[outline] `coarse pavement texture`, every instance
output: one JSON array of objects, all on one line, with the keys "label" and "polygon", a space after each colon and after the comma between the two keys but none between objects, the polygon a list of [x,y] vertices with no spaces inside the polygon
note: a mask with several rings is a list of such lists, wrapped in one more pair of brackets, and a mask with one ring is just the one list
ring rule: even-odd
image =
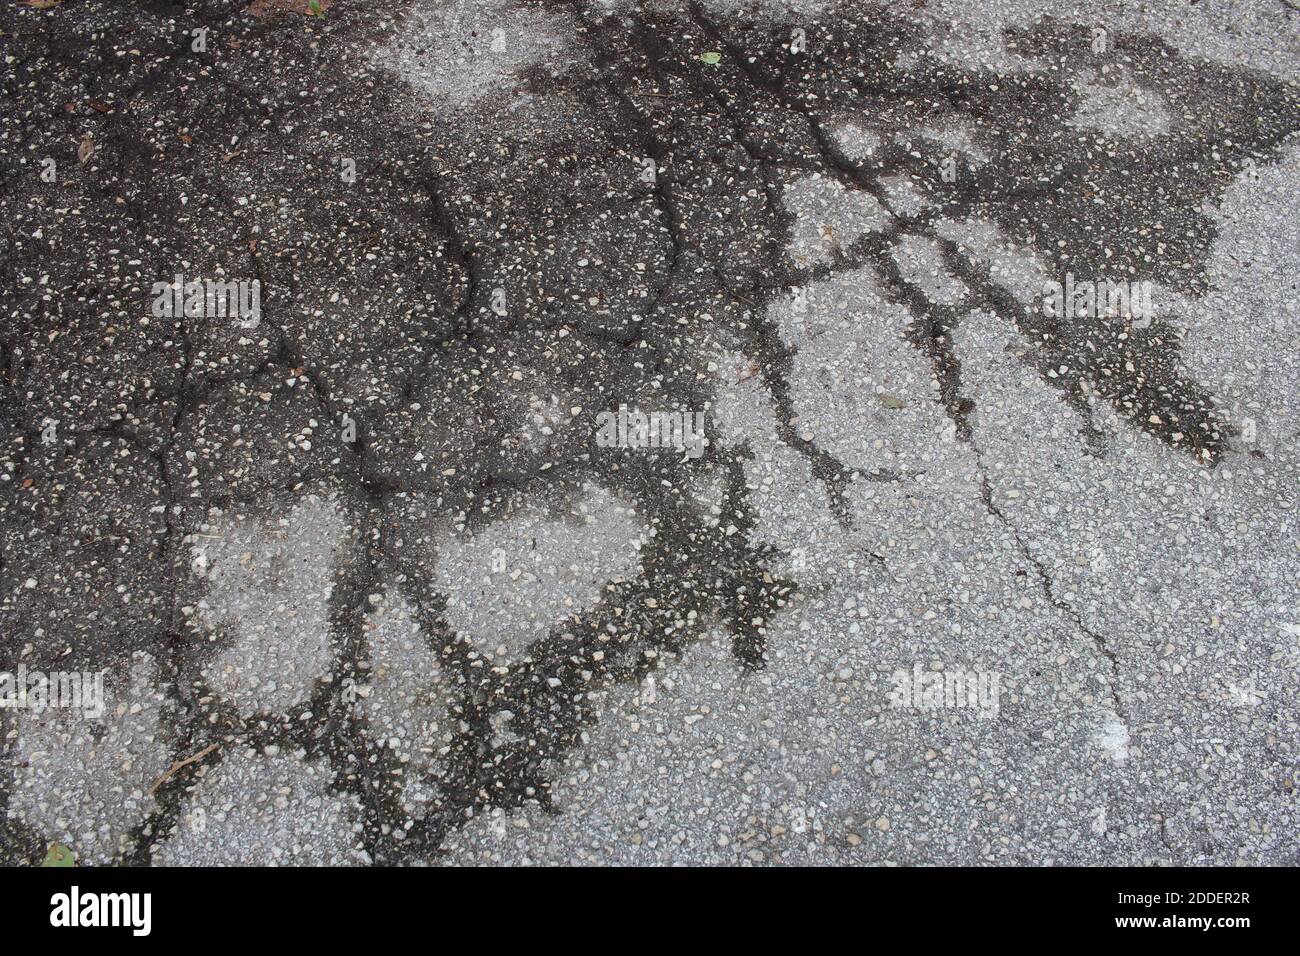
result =
[{"label": "coarse pavement texture", "polygon": [[[84,864],[1300,864],[1300,527],[1300,218],[1300,11],[1288,0],[916,0],[880,3],[788,0],[24,0],[0,11],[0,674],[102,673],[105,710],[0,708],[0,863],[36,863],[58,841]],[[256,284],[256,309],[232,317],[187,289],[202,280]],[[655,413],[659,447],[638,447],[635,422]]]}]

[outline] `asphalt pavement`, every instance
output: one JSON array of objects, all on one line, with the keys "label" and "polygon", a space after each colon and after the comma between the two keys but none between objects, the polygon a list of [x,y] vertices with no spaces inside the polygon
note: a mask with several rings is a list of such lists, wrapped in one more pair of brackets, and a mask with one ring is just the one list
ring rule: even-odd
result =
[{"label": "asphalt pavement", "polygon": [[818,0],[23,0],[0,13],[0,864],[38,863],[56,842],[85,864],[1295,865],[1300,862],[1300,524],[1300,189],[1300,11],[1287,0],[913,0],[883,4]]}]

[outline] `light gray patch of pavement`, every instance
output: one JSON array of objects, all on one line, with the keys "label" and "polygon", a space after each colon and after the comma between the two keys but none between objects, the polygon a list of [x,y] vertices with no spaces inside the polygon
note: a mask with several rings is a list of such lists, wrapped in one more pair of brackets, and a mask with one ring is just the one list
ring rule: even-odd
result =
[{"label": "light gray patch of pavement", "polygon": [[882,144],[881,137],[856,118],[849,116],[840,120],[828,129],[837,146],[846,159],[855,164],[865,163],[873,157]]},{"label": "light gray patch of pavement", "polygon": [[401,765],[401,794],[403,810],[415,819],[423,818],[437,797],[436,778],[441,768],[440,761],[451,744],[451,688],[440,662],[419,625],[416,608],[395,588],[371,596],[366,628],[370,652],[369,680],[354,689],[369,722],[370,735],[396,754]]},{"label": "light gray patch of pavement", "polygon": [[979,144],[983,134],[967,124],[954,122],[942,128],[926,126],[914,131],[895,135],[895,142],[909,150],[914,149],[917,142],[937,144],[944,155],[953,154],[960,154],[972,167],[977,168],[987,163],[990,157],[985,148]]},{"label": "light gray patch of pavement", "polygon": [[988,271],[993,280],[1006,290],[1025,308],[1037,309],[1041,307],[1044,285],[1053,278],[1039,255],[1031,248],[1016,245],[1003,235],[996,224],[985,220],[975,219],[959,222],[943,219],[936,223],[935,230],[936,234],[957,244],[959,249]]},{"label": "light gray patch of pavement", "polygon": [[934,205],[924,194],[910,174],[896,174],[881,177],[880,182],[883,193],[889,205],[890,210],[900,215],[915,217]]},{"label": "light gray patch of pavement", "polygon": [[[1123,710],[1124,734],[1112,718],[1099,738],[1116,755],[1133,756],[1127,768],[1134,800],[1188,862],[1220,858],[1221,847],[1233,847],[1228,859],[1285,860],[1288,837],[1268,818],[1272,786],[1288,776],[1290,760],[1268,742],[1293,737],[1297,725],[1282,702],[1295,695],[1295,671],[1276,650],[1294,590],[1294,463],[1226,465],[1209,474],[1150,439],[1127,430],[1107,409],[1096,409],[1097,422],[1106,440],[1104,458],[1085,453],[1075,413],[1038,381],[1017,368],[1021,345],[984,315],[962,324],[957,345],[975,399],[975,434],[993,505],[1015,531],[1059,600],[1071,608],[1103,659],[1112,661],[1113,710]],[[1231,813],[1251,791],[1257,794],[1254,813]],[[1295,811],[1278,801],[1283,820]]]},{"label": "light gray patch of pavement", "polygon": [[358,797],[331,792],[333,773],[327,763],[310,761],[300,753],[280,753],[274,745],[268,753],[245,749],[227,755],[195,784],[192,796],[171,834],[159,842],[152,856],[157,864],[167,866],[331,866],[358,865],[371,862],[362,844]]},{"label": "light gray patch of pavement", "polygon": [[1187,309],[1180,317],[1187,327],[1184,353],[1189,367],[1216,386],[1218,397],[1241,427],[1239,446],[1243,465],[1258,459],[1251,451],[1262,452],[1269,459],[1294,460],[1300,429],[1300,336],[1294,322],[1295,304],[1300,293],[1300,227],[1294,214],[1297,182],[1300,178],[1300,142],[1293,140],[1273,167],[1262,169],[1253,165],[1237,177],[1217,214],[1219,231],[1208,267],[1211,291],[1201,300],[1176,302],[1172,313]]},{"label": "light gray patch of pavement", "polygon": [[200,628],[222,645],[203,672],[211,687],[246,715],[283,711],[310,698],[315,682],[329,676],[334,650],[329,625],[330,599],[339,565],[354,559],[348,554],[351,535],[336,500],[309,493],[284,515],[212,515],[190,536],[191,570],[207,587],[192,612]]},{"label": "light gray patch of pavement", "polygon": [[950,272],[943,260],[940,248],[934,240],[909,234],[901,240],[890,250],[903,278],[921,291],[929,302],[950,306],[957,305],[966,295],[966,289],[963,283]]},{"label": "light gray patch of pavement", "polygon": [[567,41],[575,26],[565,14],[537,8],[518,7],[507,0],[420,0],[391,29],[391,40],[376,52],[376,62],[398,73],[432,100],[459,108],[470,107],[485,97],[502,94],[521,81],[524,70],[560,63],[569,54]]},{"label": "light gray patch of pavement", "polygon": [[531,506],[474,534],[449,533],[438,547],[434,574],[439,590],[447,595],[446,617],[451,626],[471,639],[481,654],[504,665],[523,657],[530,643],[548,632],[554,625],[593,606],[605,585],[635,576],[646,533],[632,506],[599,486],[589,486],[558,514],[540,506]]},{"label": "light gray patch of pavement", "polygon": [[1034,62],[1020,55],[1014,43],[1008,43],[1005,32],[1047,18],[1080,25],[1091,41],[1095,29],[1107,30],[1109,36],[1147,33],[1159,36],[1186,53],[1224,63],[1272,71],[1284,78],[1295,79],[1300,48],[1294,28],[1294,9],[1282,2],[1186,4],[1173,0],[1136,4],[1122,0],[996,0],[975,4],[961,0],[935,0],[917,12],[934,33],[937,54],[948,60],[975,64],[999,72],[1036,69]]},{"label": "light gray patch of pavement", "polygon": [[782,201],[794,218],[789,254],[793,261],[803,266],[827,262],[838,252],[846,251],[858,237],[869,231],[881,229],[890,218],[875,196],[848,190],[841,182],[815,174],[800,179],[787,187]]},{"label": "light gray patch of pavement", "polygon": [[1123,68],[1113,72],[1107,65],[1090,77],[1082,77],[1078,84],[1082,97],[1078,110],[1070,119],[1072,125],[1085,130],[1093,130],[1124,137],[1141,138],[1156,137],[1170,132],[1172,122],[1166,105],[1158,92],[1141,88]]},{"label": "light gray patch of pavement", "polygon": [[103,714],[97,717],[80,709],[50,709],[43,712],[16,712],[9,733],[13,739],[13,777],[8,814],[53,841],[76,849],[79,864],[108,865],[120,859],[133,845],[136,831],[156,808],[152,786],[169,766],[173,712],[155,660],[145,652],[135,653],[125,674],[113,669],[103,674]]},{"label": "light gray patch of pavement", "polygon": [[838,273],[808,286],[805,314],[786,301],[773,306],[783,339],[796,349],[791,394],[794,408],[798,411],[800,436],[831,452],[837,459],[866,476],[909,478],[908,487],[917,482],[943,487],[955,470],[964,476],[968,469],[968,455],[955,447],[955,428],[937,401],[940,388],[929,362],[903,338],[912,317],[905,307],[888,301],[873,271],[864,269]]}]

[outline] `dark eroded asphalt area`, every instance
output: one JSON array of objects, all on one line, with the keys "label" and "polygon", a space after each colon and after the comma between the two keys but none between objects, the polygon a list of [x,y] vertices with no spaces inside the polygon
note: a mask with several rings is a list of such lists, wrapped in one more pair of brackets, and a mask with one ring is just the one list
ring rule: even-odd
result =
[{"label": "dark eroded asphalt area", "polygon": [[[1297,599],[1297,324],[1300,15],[1283,0],[1123,3],[929,0],[881,5],[810,0],[335,0],[331,3],[63,0],[44,9],[5,5],[0,149],[0,672],[103,671],[106,711],[97,719],[71,708],[0,709],[0,861],[35,862],[57,840],[83,862],[1296,863],[1300,603]],[[155,282],[256,279],[261,309],[253,320],[154,309]],[[650,449],[600,441],[601,415],[622,407],[692,415],[708,444]],[[1045,282],[1145,283],[1152,310],[1044,303]],[[974,677],[979,705],[920,693],[956,674]]]}]

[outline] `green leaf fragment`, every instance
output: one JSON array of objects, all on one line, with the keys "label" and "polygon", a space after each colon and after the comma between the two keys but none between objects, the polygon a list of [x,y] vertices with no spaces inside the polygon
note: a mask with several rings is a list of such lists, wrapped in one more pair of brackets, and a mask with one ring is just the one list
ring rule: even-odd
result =
[{"label": "green leaf fragment", "polygon": [[878,396],[880,403],[885,407],[892,410],[900,410],[905,407],[905,403],[901,400],[887,393],[880,393]]},{"label": "green leaf fragment", "polygon": [[40,867],[75,867],[75,856],[70,849],[57,843],[52,843],[49,847],[45,858]]},{"label": "green leaf fragment", "polygon": [[721,52],[709,51],[699,55],[698,59],[707,64],[712,65],[717,65],[721,59]]}]

